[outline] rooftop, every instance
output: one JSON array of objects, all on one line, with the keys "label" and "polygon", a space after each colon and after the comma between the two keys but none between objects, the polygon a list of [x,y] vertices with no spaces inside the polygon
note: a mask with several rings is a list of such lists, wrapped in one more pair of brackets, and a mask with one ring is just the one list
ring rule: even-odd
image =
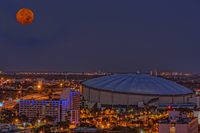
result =
[{"label": "rooftop", "polygon": [[192,94],[193,92],[192,90],[187,88],[172,81],[161,78],[143,74],[113,74],[115,75],[105,76],[104,76],[85,81],[82,84],[87,87],[90,88],[101,90],[108,91],[123,93],[127,93],[153,95],[183,95]]}]

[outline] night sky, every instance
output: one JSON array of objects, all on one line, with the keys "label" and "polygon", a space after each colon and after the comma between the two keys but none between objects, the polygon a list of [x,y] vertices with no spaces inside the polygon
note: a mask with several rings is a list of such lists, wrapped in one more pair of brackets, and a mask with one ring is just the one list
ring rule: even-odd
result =
[{"label": "night sky", "polygon": [[[148,71],[152,69],[162,70],[190,72],[200,73],[200,1],[198,0],[123,0],[103,0],[99,1],[93,0],[70,0],[1,0],[0,7],[0,69],[7,71],[69,71],[73,72],[90,71],[128,72],[134,72],[138,70],[143,71]],[[18,10],[23,7],[30,8],[35,12],[35,20],[32,25],[23,26],[16,22],[15,15]]]}]

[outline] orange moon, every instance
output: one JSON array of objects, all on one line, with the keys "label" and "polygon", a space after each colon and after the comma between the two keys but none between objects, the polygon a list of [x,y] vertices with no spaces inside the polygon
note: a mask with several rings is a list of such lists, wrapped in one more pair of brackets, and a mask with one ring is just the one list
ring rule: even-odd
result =
[{"label": "orange moon", "polygon": [[18,22],[23,25],[30,24],[33,22],[34,18],[34,14],[32,10],[27,8],[24,8],[20,9],[18,12],[17,10],[16,17],[17,22]]}]

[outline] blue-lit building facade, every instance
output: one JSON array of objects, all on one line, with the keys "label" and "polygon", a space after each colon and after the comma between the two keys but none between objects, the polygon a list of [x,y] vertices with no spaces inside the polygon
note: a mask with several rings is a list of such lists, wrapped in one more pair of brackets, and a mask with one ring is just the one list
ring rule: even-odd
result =
[{"label": "blue-lit building facade", "polygon": [[[68,119],[72,122],[76,124],[80,123],[79,122],[80,114],[80,92],[75,90],[71,88],[64,88],[62,92],[59,97],[59,98],[54,99],[36,100],[20,100],[19,103],[19,115],[24,115],[29,118],[30,121],[36,118],[39,120],[49,116],[54,119],[54,122],[64,122]],[[70,118],[67,118],[68,112],[70,113]]]},{"label": "blue-lit building facade", "polygon": [[65,100],[20,100],[19,105],[19,113],[20,115],[24,115],[30,119],[28,120],[32,120],[36,118],[39,119],[40,119],[44,118],[48,116],[52,117],[54,120],[54,122],[57,122],[66,121],[66,116],[68,109],[68,105],[69,101],[67,99]]}]

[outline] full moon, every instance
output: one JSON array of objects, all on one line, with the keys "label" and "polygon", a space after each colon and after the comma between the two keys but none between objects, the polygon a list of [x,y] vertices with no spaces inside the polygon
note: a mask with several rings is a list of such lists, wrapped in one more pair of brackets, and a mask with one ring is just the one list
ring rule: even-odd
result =
[{"label": "full moon", "polygon": [[34,14],[32,10],[27,8],[24,8],[20,9],[18,12],[17,10],[16,17],[17,22],[18,22],[23,25],[30,24],[33,22],[34,18]]}]

